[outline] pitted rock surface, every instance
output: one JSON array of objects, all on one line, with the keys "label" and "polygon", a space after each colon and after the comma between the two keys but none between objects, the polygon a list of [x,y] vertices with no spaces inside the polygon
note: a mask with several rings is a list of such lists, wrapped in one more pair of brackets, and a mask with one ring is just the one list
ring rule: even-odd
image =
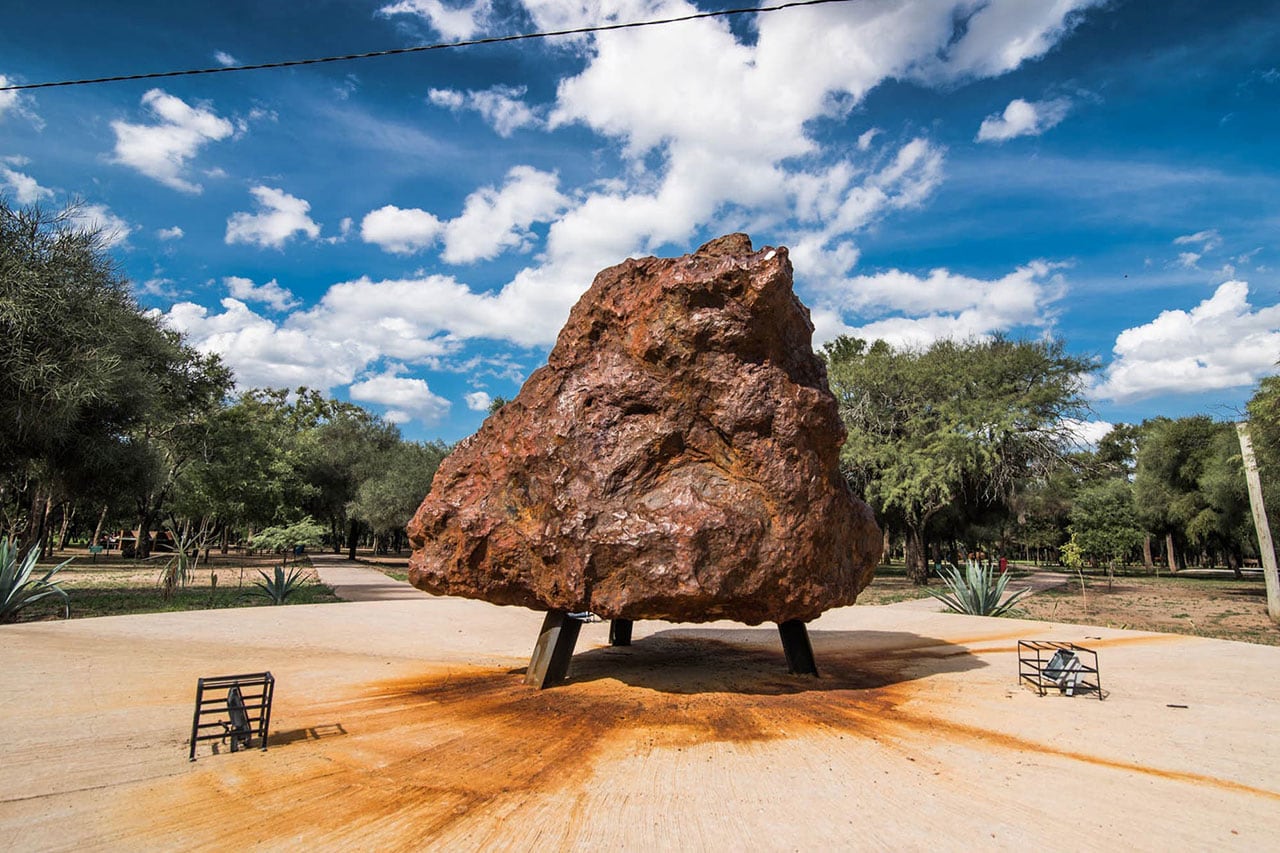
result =
[{"label": "pitted rock surface", "polygon": [[821,359],[813,353],[810,314],[792,291],[792,270],[785,248],[753,250],[746,234],[718,238],[683,258],[630,260],[601,272],[572,311],[545,366],[532,373],[520,392],[447,457],[408,529],[414,550],[409,573],[411,583],[428,592],[616,618],[701,622],[725,618],[750,624],[812,619],[828,608],[850,604],[872,578],[882,539],[868,507],[852,495],[837,466],[845,434]]}]

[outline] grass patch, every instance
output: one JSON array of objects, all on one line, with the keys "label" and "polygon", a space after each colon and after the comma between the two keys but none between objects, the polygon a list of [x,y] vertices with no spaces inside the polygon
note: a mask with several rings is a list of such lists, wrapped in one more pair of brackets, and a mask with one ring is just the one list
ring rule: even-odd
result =
[{"label": "grass patch", "polygon": [[[168,556],[163,555],[145,562],[101,555],[95,560],[81,554],[58,576],[70,598],[71,618],[229,608],[271,606],[267,598],[253,593],[255,581],[261,580],[260,569],[270,574],[280,558],[272,555],[212,554],[208,564],[202,562],[193,569],[191,582],[166,598],[159,579]],[[331,588],[321,583],[304,558],[305,581],[288,599],[288,605],[338,602]],[[43,621],[61,617],[61,608],[42,602],[24,612],[19,622]],[[64,560],[69,552],[60,552],[56,561]]]}]

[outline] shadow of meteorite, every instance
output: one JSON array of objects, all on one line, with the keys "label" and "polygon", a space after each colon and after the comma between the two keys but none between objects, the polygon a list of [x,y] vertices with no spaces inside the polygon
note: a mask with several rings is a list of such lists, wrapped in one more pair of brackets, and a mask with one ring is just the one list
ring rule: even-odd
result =
[{"label": "shadow of meteorite", "polygon": [[765,695],[784,695],[820,691],[876,689],[941,673],[968,671],[988,665],[962,645],[907,632],[865,631],[810,631],[810,637],[820,676],[790,675],[776,628],[714,629],[678,629],[662,630],[623,647],[599,647],[574,654],[568,677],[560,686],[612,679],[628,685],[674,694],[731,693]]}]

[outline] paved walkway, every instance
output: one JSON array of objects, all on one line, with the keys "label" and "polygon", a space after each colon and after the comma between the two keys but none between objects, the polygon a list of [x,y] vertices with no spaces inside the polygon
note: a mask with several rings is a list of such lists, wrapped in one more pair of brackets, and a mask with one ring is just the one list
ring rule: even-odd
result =
[{"label": "paved walkway", "polygon": [[342,554],[309,553],[309,557],[321,582],[333,588],[335,594],[340,600],[359,602],[416,599],[423,599],[427,595],[406,582],[396,580],[365,564],[349,560]]}]

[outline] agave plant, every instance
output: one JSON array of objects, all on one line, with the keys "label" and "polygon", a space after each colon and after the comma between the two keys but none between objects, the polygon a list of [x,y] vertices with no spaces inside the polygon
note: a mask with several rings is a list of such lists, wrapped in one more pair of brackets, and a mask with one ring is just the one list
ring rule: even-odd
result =
[{"label": "agave plant", "polygon": [[1001,616],[1008,612],[1013,606],[1028,590],[1018,591],[1002,602],[1009,578],[1008,574],[997,574],[991,567],[983,567],[978,561],[968,560],[964,571],[955,565],[939,567],[947,591],[930,589],[925,591],[931,596],[941,601],[952,611],[968,615]]},{"label": "agave plant", "polygon": [[31,579],[40,553],[38,548],[33,548],[19,564],[18,549],[8,540],[0,538],[0,623],[15,621],[20,611],[40,600],[53,596],[60,596],[63,600],[64,618],[69,618],[69,596],[51,578],[69,563],[69,559],[52,568],[41,578]]},{"label": "agave plant", "polygon": [[268,598],[273,605],[282,605],[286,603],[287,598],[301,586],[305,579],[305,575],[301,567],[295,568],[286,576],[283,566],[275,566],[273,576],[268,576],[264,571],[258,570],[263,580],[254,582],[255,589],[250,593]]}]

